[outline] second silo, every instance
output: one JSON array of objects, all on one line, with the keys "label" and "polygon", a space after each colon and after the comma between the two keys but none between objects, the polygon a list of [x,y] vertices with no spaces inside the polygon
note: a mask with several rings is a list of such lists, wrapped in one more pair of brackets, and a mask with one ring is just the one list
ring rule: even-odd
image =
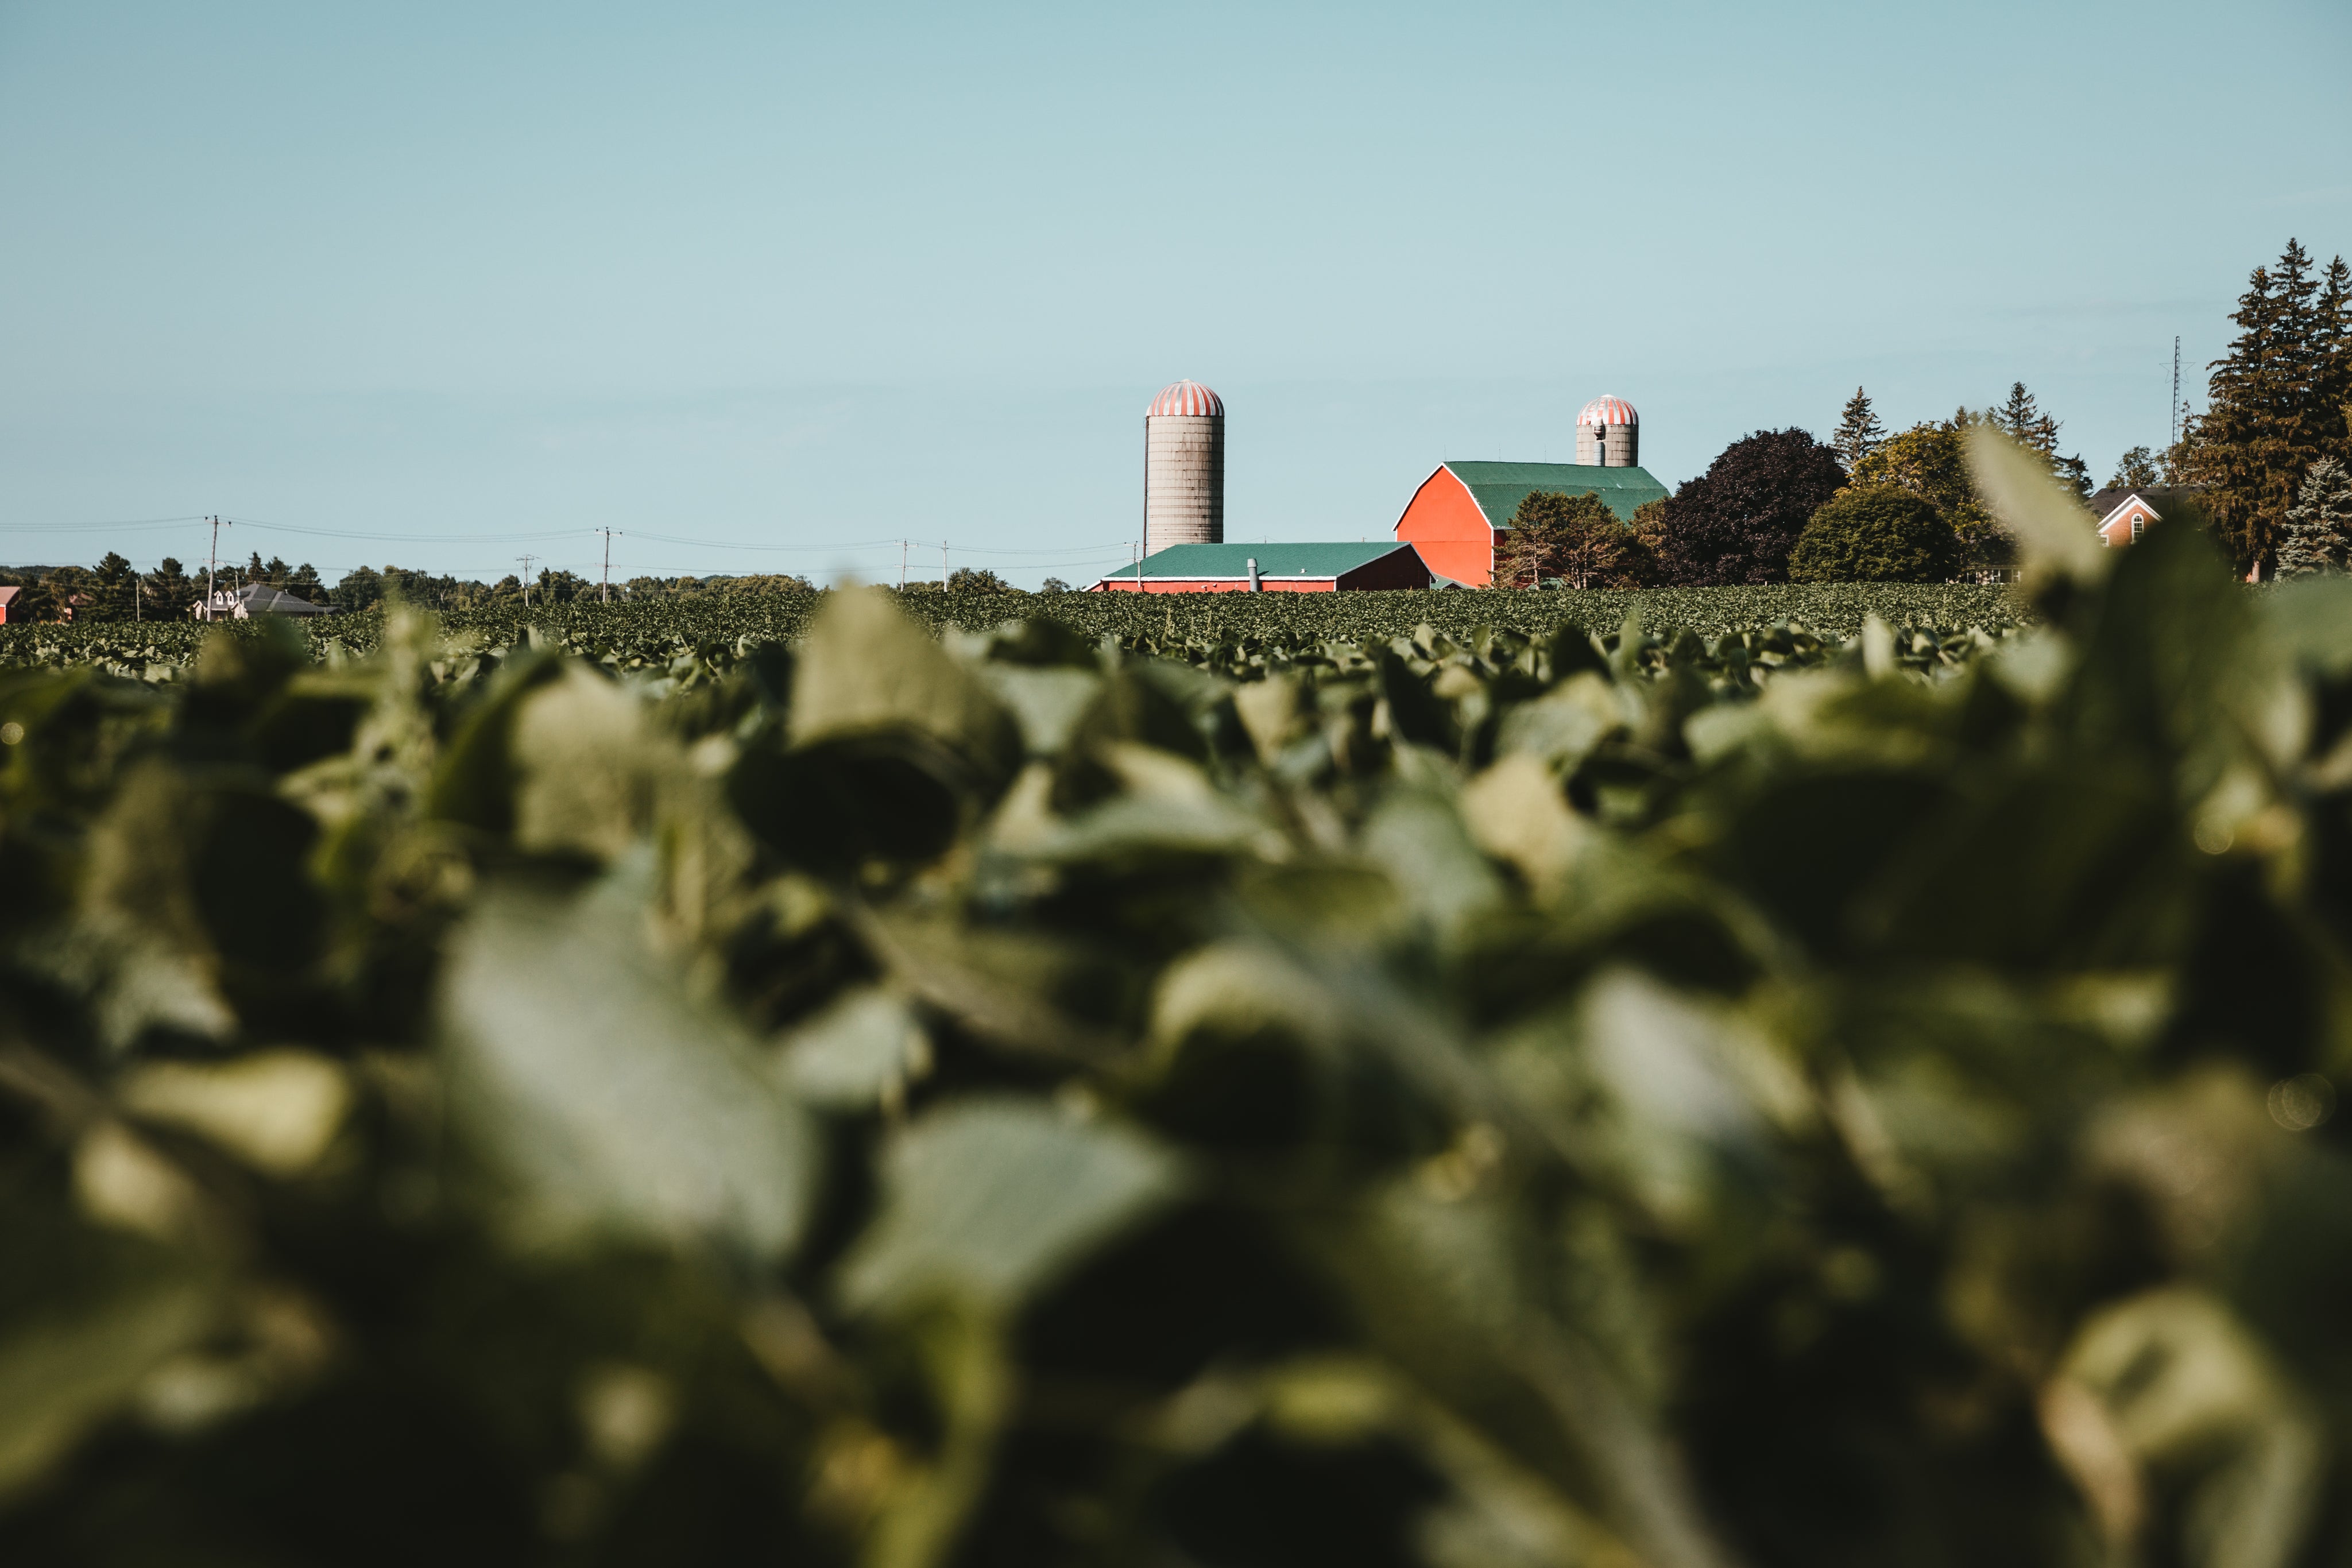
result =
[{"label": "second silo", "polygon": [[1579,465],[1620,467],[1639,466],[1638,414],[1628,402],[1613,395],[1604,395],[1588,403],[1580,412],[1577,422],[1576,461]]},{"label": "second silo", "polygon": [[1173,544],[1223,543],[1224,456],[1224,411],[1216,392],[1187,379],[1165,388],[1147,410],[1146,541],[1152,551]]}]

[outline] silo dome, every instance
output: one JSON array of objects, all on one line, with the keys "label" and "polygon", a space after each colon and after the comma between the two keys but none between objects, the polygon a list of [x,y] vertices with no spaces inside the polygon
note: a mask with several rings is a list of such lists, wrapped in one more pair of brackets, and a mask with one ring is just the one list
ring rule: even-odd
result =
[{"label": "silo dome", "polygon": [[1145,542],[1150,551],[1176,544],[1222,543],[1224,465],[1224,410],[1220,397],[1206,386],[1186,379],[1166,387],[1148,408],[1146,421],[1147,453]]},{"label": "silo dome", "polygon": [[1602,395],[1585,405],[1577,418],[1577,463],[1589,465],[1638,466],[1638,413],[1628,402],[1613,395]]},{"label": "silo dome", "polygon": [[1179,416],[1223,416],[1223,410],[1221,399],[1212,389],[1190,380],[1181,380],[1163,389],[1147,411],[1147,417]]}]

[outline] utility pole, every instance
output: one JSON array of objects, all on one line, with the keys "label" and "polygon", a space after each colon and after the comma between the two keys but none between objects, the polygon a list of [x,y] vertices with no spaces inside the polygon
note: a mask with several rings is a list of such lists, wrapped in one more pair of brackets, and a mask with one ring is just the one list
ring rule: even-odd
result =
[{"label": "utility pole", "polygon": [[207,591],[204,619],[208,622],[215,619],[215,612],[218,531],[223,523],[218,516],[215,515],[210,519],[212,542],[208,551],[207,570]]},{"label": "utility pole", "polygon": [[942,557],[942,576],[940,587],[943,593],[947,591],[949,572],[948,559],[949,544],[944,539],[941,544]]},{"label": "utility pole", "polygon": [[523,606],[528,607],[530,582],[530,572],[531,561],[539,558],[529,553],[516,558],[520,563],[522,568],[521,583]]},{"label": "utility pole", "polygon": [[604,536],[603,568],[603,582],[600,593],[600,602],[609,603],[610,540],[615,531],[608,527],[597,530]]},{"label": "utility pole", "polygon": [[908,555],[909,541],[901,539],[901,569],[899,585],[899,591],[903,596],[907,584],[907,571]]}]

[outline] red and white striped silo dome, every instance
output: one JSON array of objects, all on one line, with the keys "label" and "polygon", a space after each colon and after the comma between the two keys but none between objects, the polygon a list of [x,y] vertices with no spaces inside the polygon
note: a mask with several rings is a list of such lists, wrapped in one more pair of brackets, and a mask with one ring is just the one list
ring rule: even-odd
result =
[{"label": "red and white striped silo dome", "polygon": [[1152,402],[1147,412],[1149,417],[1177,416],[1222,416],[1224,412],[1221,400],[1213,391],[1192,380],[1182,380],[1165,388]]},{"label": "red and white striped silo dome", "polygon": [[1629,402],[1613,395],[1604,395],[1588,403],[1578,415],[1578,425],[1602,428],[1612,425],[1638,426],[1638,414]]}]

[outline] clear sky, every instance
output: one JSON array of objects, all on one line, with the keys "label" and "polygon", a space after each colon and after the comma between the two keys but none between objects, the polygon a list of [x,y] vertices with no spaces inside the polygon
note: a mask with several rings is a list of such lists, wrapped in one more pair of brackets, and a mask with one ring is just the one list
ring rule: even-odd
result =
[{"label": "clear sky", "polygon": [[1126,559],[1141,507],[1141,412],[1162,383],[1193,376],[1227,402],[1229,538],[1381,538],[1422,477],[1446,457],[1568,458],[1576,408],[1606,391],[1640,408],[1644,465],[1673,485],[1747,431],[1797,423],[1826,435],[1857,382],[1895,426],[1992,402],[2022,378],[2103,480],[2125,446],[2164,444],[2174,333],[2197,396],[2247,274],[2296,235],[2321,256],[2352,250],[2352,6],[2340,0],[2128,3],[1060,6],[146,4],[0,1],[0,562],[204,557],[193,515],[239,517],[224,548],[341,569],[390,560],[494,579],[524,552],[592,575],[608,526],[616,573],[782,570],[895,578],[902,537],[1023,581],[1086,580]]}]

